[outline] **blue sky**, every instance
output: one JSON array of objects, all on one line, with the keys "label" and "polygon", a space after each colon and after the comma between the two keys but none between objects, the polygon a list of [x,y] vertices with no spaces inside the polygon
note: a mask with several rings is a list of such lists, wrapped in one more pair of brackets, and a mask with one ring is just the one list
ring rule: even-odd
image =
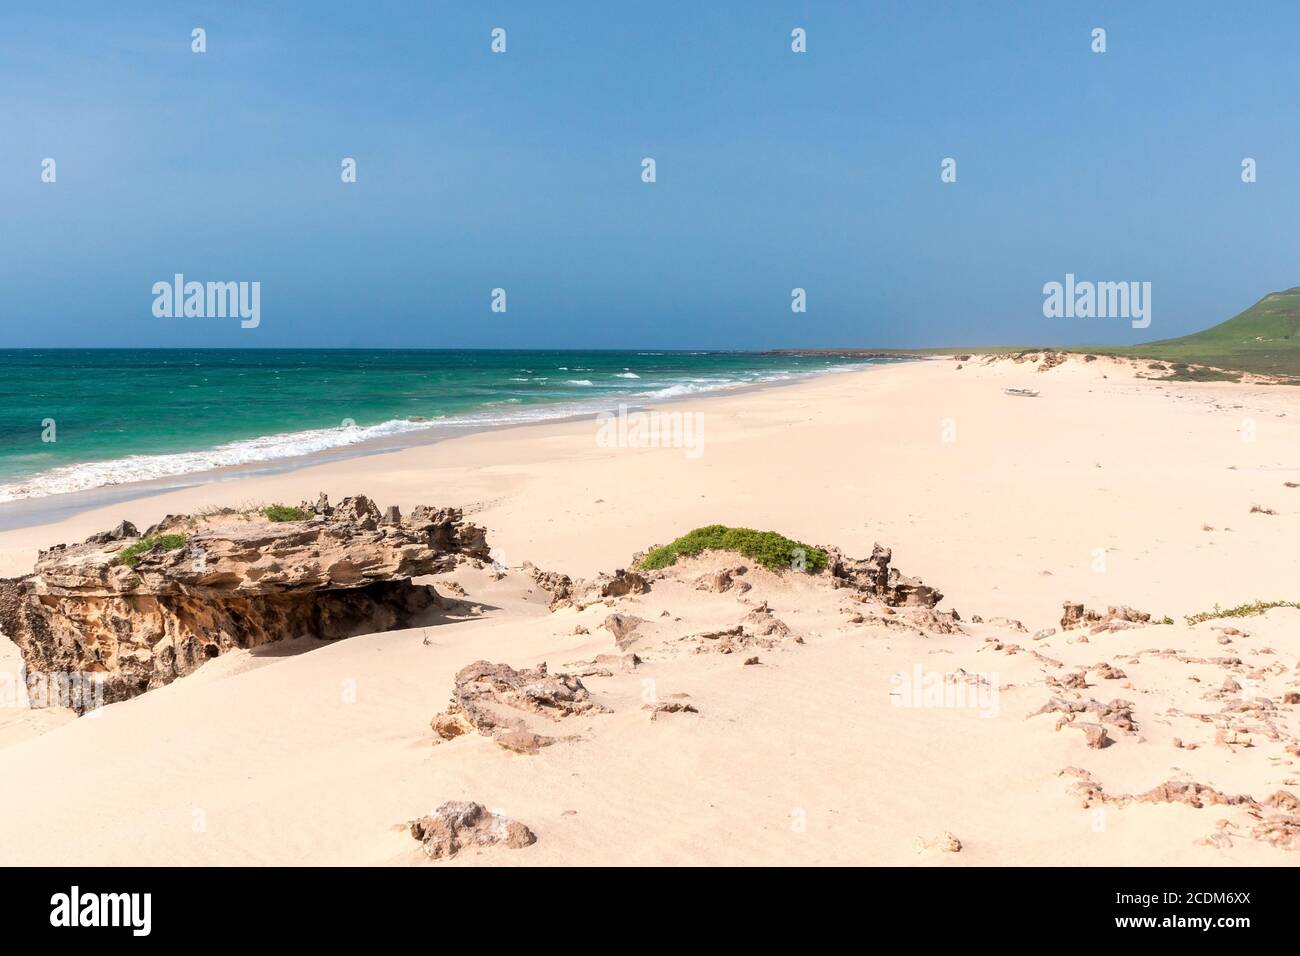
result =
[{"label": "blue sky", "polygon": [[[589,347],[733,348],[1127,342],[1178,335],[1221,321],[1269,291],[1300,284],[1295,223],[1300,217],[1300,4],[1284,3],[595,2],[5,4],[0,18],[0,347],[92,346]],[[1151,281],[1153,323],[1144,333],[1117,319],[1044,319],[1042,285],[1070,273],[1101,281]],[[155,318],[150,287],[179,271],[191,279],[261,281],[263,319],[256,330],[227,319]],[[341,158],[357,158],[358,183],[340,182]],[[489,311],[491,288],[507,289],[509,312]],[[790,312],[790,289],[807,289],[808,313]],[[807,29],[808,53],[790,52],[791,28]],[[1258,160],[1258,183],[1241,183],[1242,157]],[[190,30],[205,27],[209,52],[191,53]],[[507,53],[490,53],[491,28],[507,30]],[[957,158],[958,182],[940,182],[942,158]],[[1107,53],[1090,52],[1090,30],[1107,29]],[[40,182],[42,158],[56,158],[57,183]],[[641,182],[641,159],[656,158],[658,182]]]}]

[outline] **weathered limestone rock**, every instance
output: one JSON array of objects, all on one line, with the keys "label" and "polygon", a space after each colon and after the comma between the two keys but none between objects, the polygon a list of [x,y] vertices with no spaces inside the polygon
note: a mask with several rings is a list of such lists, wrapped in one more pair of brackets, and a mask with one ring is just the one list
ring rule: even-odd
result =
[{"label": "weathered limestone rock", "polygon": [[661,714],[677,714],[681,713],[692,714],[699,714],[698,709],[692,704],[679,700],[643,704],[642,709],[650,712],[650,721],[656,721]]},{"label": "weathered limestone rock", "polygon": [[[208,515],[170,516],[141,535],[127,522],[74,546],[60,545],[40,553],[33,574],[0,581],[0,629],[16,643],[30,672],[88,674],[102,682],[104,703],[125,699],[164,685],[234,647],[248,648],[283,639],[307,636],[332,639],[408,626],[424,612],[441,604],[434,588],[411,583],[414,577],[450,570],[463,558],[486,558],[485,530],[464,522],[458,509],[416,508],[405,521],[391,508],[386,520],[364,495],[348,498],[332,509],[323,496],[303,520],[273,522],[259,512],[223,511]],[[126,549],[153,541],[133,556]]]},{"label": "weathered limestone rock", "polygon": [[552,595],[550,607],[552,611],[571,606],[581,609],[598,602],[627,595],[648,593],[651,589],[650,581],[641,573],[620,568],[612,574],[602,573],[590,581],[580,579],[576,581],[567,575],[556,572],[544,571],[525,561],[523,568],[539,587]]},{"label": "weathered limestone rock", "polygon": [[544,663],[533,669],[516,670],[508,665],[478,661],[461,669],[456,675],[450,704],[447,710],[433,717],[431,726],[440,739],[447,740],[474,730],[496,741],[500,746],[518,753],[532,753],[555,742],[554,738],[535,733],[528,729],[520,713],[529,713],[555,720],[578,714],[607,712],[606,708],[594,701],[579,678],[570,674],[549,674]]},{"label": "weathered limestone rock", "polygon": [[913,848],[918,854],[925,855],[941,853],[953,853],[960,852],[962,848],[961,841],[948,830],[930,837],[917,836],[913,842]]},{"label": "weathered limestone rock", "polygon": [[[1137,728],[1133,714],[1133,702],[1117,699],[1105,703],[1089,698],[1070,699],[1058,696],[1050,698],[1046,704],[1029,716],[1036,716],[1041,714],[1058,713],[1064,715],[1061,722],[1070,722],[1075,719],[1075,715],[1089,713],[1095,714],[1099,722],[1110,724],[1129,733],[1137,732]],[[1058,728],[1064,724],[1058,721]]]},{"label": "weathered limestone rock", "polygon": [[607,616],[602,625],[614,636],[616,645],[620,650],[624,650],[635,640],[637,628],[646,623],[642,618],[632,615],[616,613]]},{"label": "weathered limestone rock", "polygon": [[1104,630],[1121,629],[1126,626],[1150,622],[1151,614],[1125,606],[1110,606],[1105,613],[1086,608],[1083,604],[1066,600],[1063,605],[1063,615],[1060,623],[1063,631],[1082,626],[1093,626],[1093,634]]},{"label": "weathered limestone rock", "polygon": [[891,566],[892,551],[876,543],[870,558],[864,559],[849,558],[836,548],[824,548],[828,556],[827,572],[842,587],[852,587],[890,606],[914,606],[933,607],[942,600],[943,593],[922,583],[919,579],[905,576]]},{"label": "weathered limestone rock", "polygon": [[789,636],[790,630],[786,624],[774,615],[766,601],[746,614],[743,621],[757,636],[783,638]]},{"label": "weathered limestone rock", "polygon": [[526,847],[536,842],[536,835],[524,824],[489,811],[479,803],[466,801],[450,801],[441,805],[434,813],[409,822],[411,837],[421,842],[425,853],[432,859],[452,858],[461,849],[467,846],[486,846],[501,844],[513,849]]},{"label": "weathered limestone rock", "polygon": [[593,591],[601,598],[621,597],[630,594],[647,594],[651,589],[649,581],[645,576],[637,572],[619,568],[612,575],[603,573],[599,574],[589,586],[589,590]]},{"label": "weathered limestone rock", "polygon": [[695,589],[717,593],[723,593],[732,588],[734,581],[732,570],[725,568],[701,575],[694,584]]}]

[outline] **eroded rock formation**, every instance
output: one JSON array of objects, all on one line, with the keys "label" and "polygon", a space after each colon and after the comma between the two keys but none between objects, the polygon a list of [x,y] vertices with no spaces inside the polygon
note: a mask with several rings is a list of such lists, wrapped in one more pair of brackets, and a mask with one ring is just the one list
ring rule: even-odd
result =
[{"label": "eroded rock formation", "polygon": [[1151,614],[1126,606],[1109,606],[1105,613],[1086,608],[1083,604],[1066,600],[1063,605],[1063,615],[1060,623],[1063,630],[1084,626],[1091,626],[1091,633],[1098,633],[1105,630],[1116,630],[1150,622]]},{"label": "eroded rock formation", "polygon": [[1243,833],[1232,833],[1238,825],[1226,820],[1219,820],[1216,833],[1201,842],[1220,848],[1232,847],[1232,836],[1246,836],[1284,850],[1300,850],[1300,799],[1287,790],[1278,790],[1261,802],[1249,795],[1224,793],[1210,786],[1187,780],[1168,780],[1143,793],[1135,794],[1108,794],[1098,779],[1086,770],[1076,767],[1066,767],[1057,775],[1077,778],[1070,789],[1085,808],[1101,803],[1122,808],[1133,803],[1158,804],[1183,804],[1199,809],[1210,807],[1240,807],[1249,811],[1250,828]]},{"label": "eroded rock formation", "polygon": [[440,739],[448,740],[474,730],[494,740],[503,748],[520,753],[533,753],[555,742],[555,738],[533,732],[527,727],[523,714],[534,714],[554,720],[577,714],[607,712],[605,708],[593,700],[579,678],[569,674],[550,674],[545,663],[533,669],[516,670],[508,665],[478,661],[461,669],[456,675],[449,709],[433,717],[431,726]]},{"label": "eroded rock formation", "polygon": [[525,562],[523,568],[541,589],[551,594],[550,607],[552,611],[567,607],[575,607],[580,610],[592,604],[631,594],[648,594],[652,587],[647,577],[635,571],[620,568],[612,574],[602,572],[595,578],[589,581],[582,579],[574,580],[568,575],[538,568],[530,562]]},{"label": "eroded rock formation", "polygon": [[232,648],[249,648],[278,640],[306,636],[330,639],[409,626],[424,612],[442,603],[432,587],[413,584],[411,578],[452,569],[459,560],[488,558],[484,529],[463,522],[460,510],[418,507],[405,519],[395,507],[383,513],[365,496],[349,497],[333,508],[323,495],[315,505],[302,506],[303,520],[272,521],[260,511],[170,516],[141,535],[129,522],[74,545],[59,545],[40,553],[33,574],[0,581],[0,629],[16,643],[30,672],[88,674],[102,682],[102,702],[122,700],[166,684]]},{"label": "eroded rock formation", "polygon": [[828,555],[827,570],[838,586],[854,588],[890,606],[914,606],[933,607],[941,601],[943,596],[937,589],[927,586],[919,579],[906,576],[891,566],[892,550],[875,544],[870,558],[858,559],[848,557],[836,548],[825,548]]},{"label": "eroded rock formation", "polygon": [[434,813],[409,822],[411,836],[422,843],[424,852],[432,859],[452,858],[461,849],[467,846],[485,846],[501,844],[514,849],[526,847],[536,842],[536,837],[528,827],[517,821],[489,811],[479,803],[466,801],[450,801],[441,805]]}]

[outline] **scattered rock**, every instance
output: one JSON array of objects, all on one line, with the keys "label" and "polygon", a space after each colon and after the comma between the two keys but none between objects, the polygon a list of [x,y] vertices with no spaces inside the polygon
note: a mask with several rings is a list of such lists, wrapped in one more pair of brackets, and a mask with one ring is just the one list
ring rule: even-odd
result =
[{"label": "scattered rock", "polygon": [[834,548],[824,548],[828,556],[827,574],[842,587],[851,587],[890,606],[916,606],[933,607],[942,600],[942,593],[924,584],[920,579],[904,576],[890,565],[892,558],[891,550],[876,544],[869,559],[853,559]]},{"label": "scattered rock", "polygon": [[603,626],[614,636],[615,642],[620,650],[625,649],[635,638],[635,633],[640,626],[646,622],[642,619],[633,615],[614,613],[607,616],[603,622]]},{"label": "scattered rock", "polygon": [[432,719],[431,726],[440,739],[447,740],[473,730],[496,741],[501,747],[520,753],[536,753],[538,749],[553,743],[555,739],[531,732],[519,713],[528,713],[556,720],[577,714],[609,712],[606,708],[594,701],[578,677],[570,674],[549,674],[544,663],[533,669],[516,670],[508,665],[479,661],[462,668],[457,674],[449,708]]},{"label": "scattered rock", "polygon": [[701,576],[696,581],[694,586],[698,590],[720,593],[728,591],[733,585],[734,581],[731,571],[727,569],[721,569]]},{"label": "scattered rock", "polygon": [[650,710],[650,720],[655,722],[660,714],[669,714],[686,713],[699,714],[698,710],[694,705],[681,701],[668,701],[655,704],[643,704],[643,710]]},{"label": "scattered rock", "polygon": [[1092,749],[1101,749],[1107,746],[1112,742],[1105,727],[1098,723],[1073,722],[1071,725],[1085,734],[1087,746]]},{"label": "scattered rock", "polygon": [[1078,671],[1069,673],[1059,678],[1049,675],[1045,679],[1046,683],[1050,686],[1069,689],[1085,689],[1088,685],[1086,681],[1086,675],[1084,671]]},{"label": "scattered rock", "polygon": [[1238,747],[1253,747],[1252,739],[1247,735],[1240,734],[1236,730],[1225,728],[1217,728],[1215,736],[1215,745],[1229,748]]},{"label": "scattered rock", "polygon": [[917,837],[914,841],[914,848],[918,854],[956,853],[962,851],[962,844],[958,838],[950,832],[945,831],[937,835],[930,837]]},{"label": "scattered rock", "polygon": [[450,801],[441,805],[434,813],[409,822],[411,836],[422,844],[424,852],[432,859],[449,859],[464,847],[483,847],[498,844],[514,849],[526,847],[536,842],[536,836],[528,827],[519,822],[491,812],[478,803],[465,801]]},{"label": "scattered rock", "polygon": [[1012,630],[1023,633],[1028,633],[1028,630],[1023,623],[1018,620],[1000,616],[989,619],[987,623],[991,625]]},{"label": "scattered rock", "polygon": [[1105,680],[1122,680],[1127,678],[1126,673],[1122,670],[1113,666],[1107,662],[1102,662],[1092,666],[1089,670],[1096,672],[1099,678]]},{"label": "scattered rock", "polygon": [[1063,615],[1060,623],[1063,630],[1068,630],[1081,626],[1093,625],[1092,634],[1104,630],[1114,630],[1131,625],[1149,623],[1151,614],[1125,606],[1110,606],[1105,613],[1085,608],[1083,604],[1066,600],[1063,606]]},{"label": "scattered rock", "polygon": [[758,636],[772,636],[785,637],[790,634],[790,630],[784,622],[774,616],[765,600],[761,605],[750,612],[745,616],[744,620]]},{"label": "scattered rock", "polygon": [[1030,717],[1048,713],[1059,713],[1065,715],[1066,721],[1073,721],[1076,714],[1094,713],[1099,721],[1110,724],[1128,732],[1136,732],[1137,728],[1132,713],[1133,704],[1128,701],[1116,699],[1108,703],[1102,703],[1094,699],[1068,699],[1064,697],[1053,697]]},{"label": "scattered rock", "polygon": [[650,592],[650,581],[639,573],[621,568],[612,574],[602,573],[591,581],[574,580],[568,575],[540,570],[530,563],[525,561],[524,568],[538,586],[552,595],[550,606],[552,611],[571,606],[581,610],[595,603],[631,594],[641,594]]}]

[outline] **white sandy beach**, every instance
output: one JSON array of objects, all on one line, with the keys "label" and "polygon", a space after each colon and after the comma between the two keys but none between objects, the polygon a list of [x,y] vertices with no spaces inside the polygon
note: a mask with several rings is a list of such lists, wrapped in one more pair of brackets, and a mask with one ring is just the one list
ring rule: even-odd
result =
[{"label": "white sandy beach", "polygon": [[[102,712],[75,720],[68,712],[14,710],[0,716],[0,863],[29,864],[420,864],[421,865],[611,863],[1294,864],[1296,854],[1251,836],[1247,810],[1159,802],[1084,808],[1063,768],[1088,770],[1112,794],[1145,792],[1169,779],[1263,800],[1281,789],[1300,794],[1300,708],[1284,695],[1300,687],[1300,610],[1186,625],[1182,616],[1256,600],[1297,600],[1300,560],[1300,395],[1287,386],[1153,383],[1119,360],[1079,360],[1040,373],[1032,363],[910,362],[672,406],[704,415],[704,452],[598,447],[591,420],[501,430],[272,476],[215,483],[94,510],[57,523],[0,533],[0,576],[30,571],[38,548],[78,540],[128,519],[142,529],[168,513],[363,493],[383,505],[466,508],[511,571],[498,581],[483,569],[450,574],[467,592],[466,604],[429,628],[239,650],[204,665],[197,673]],[[840,600],[799,579],[756,576],[752,597],[767,601],[804,643],[762,652],[762,666],[744,667],[734,655],[655,655],[636,670],[584,682],[610,713],[569,718],[573,737],[531,756],[512,754],[477,736],[435,744],[429,720],[446,705],[456,671],[476,659],[553,669],[611,651],[605,608],[551,610],[520,564],[584,576],[627,566],[634,553],[714,522],[774,531],[858,556],[891,547],[903,571],[944,591],[940,610],[1022,621],[1027,631],[970,623],[965,634],[926,635],[848,622]],[[429,864],[402,824],[447,800],[474,799],[527,824],[538,842],[522,851],[492,847]],[[1054,693],[1045,682],[1106,661],[1127,677],[1103,681],[1089,695],[1133,701],[1137,731],[1090,750],[1081,734],[1032,714]],[[996,674],[1002,687],[996,717],[969,710],[893,707],[890,675],[916,667]],[[628,601],[644,618],[722,625],[738,600],[670,581]],[[1214,724],[1197,715],[1221,710],[1205,696],[1230,676],[1276,704],[1249,743],[1214,744]],[[1075,639],[1080,631],[1032,637],[1059,624],[1062,604],[1129,605],[1175,621]],[[640,707],[650,680],[657,696],[685,692],[700,711],[651,722]],[[956,834],[960,853],[917,852],[915,838]],[[1003,395],[1014,384],[1042,390],[1034,400]],[[2,669],[16,670],[19,655],[6,640]]]}]

